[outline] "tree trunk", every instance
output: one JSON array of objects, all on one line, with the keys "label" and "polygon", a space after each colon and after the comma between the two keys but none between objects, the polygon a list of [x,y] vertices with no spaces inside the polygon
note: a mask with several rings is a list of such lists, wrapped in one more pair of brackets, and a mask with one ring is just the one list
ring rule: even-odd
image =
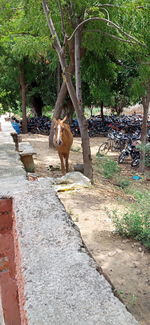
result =
[{"label": "tree trunk", "polygon": [[[67,88],[66,83],[64,80],[59,91],[58,96],[55,105],[54,111],[53,118],[56,119],[60,118],[63,105],[65,99],[67,95]],[[74,56],[74,42],[70,42],[69,45],[69,50],[70,60],[68,68],[68,72],[71,76],[73,74],[75,69]],[[53,131],[54,122],[52,121],[49,138],[49,147],[53,147],[53,141],[54,129]],[[59,62],[60,69],[61,71],[61,66]]]},{"label": "tree trunk", "polygon": [[[81,135],[82,143],[83,156],[84,166],[84,174],[88,177],[93,181],[93,177],[92,162],[90,146],[88,130],[88,124],[82,112],[83,111],[82,106],[82,94],[81,79],[80,58],[80,32],[78,29],[75,35],[75,70],[76,90],[77,104],[75,103],[74,106],[76,111],[79,123]],[[70,97],[73,96],[73,88],[72,90],[73,85],[70,84],[70,81],[69,83],[70,91],[68,88],[68,92],[71,91],[70,96]],[[75,107],[77,105],[78,104],[78,107]]]},{"label": "tree trunk", "polygon": [[79,107],[82,111],[82,93],[81,78],[80,61],[80,31],[78,30],[75,34],[75,73],[76,89],[76,94],[79,106]]},{"label": "tree trunk", "polygon": [[[67,94],[67,87],[65,82],[63,82],[57,98],[54,110],[53,118],[56,119],[60,118],[61,112],[62,105],[64,101]],[[52,120],[50,132],[49,139],[49,147],[53,147],[53,142],[54,128],[53,130],[54,121]]]},{"label": "tree trunk", "polygon": [[61,68],[60,63],[58,63],[57,70],[57,96],[59,94],[61,86]]},{"label": "tree trunk", "polygon": [[33,112],[35,117],[41,117],[42,115],[42,109],[44,105],[43,106],[43,101],[40,95],[41,94],[36,93],[38,94],[34,94],[30,99],[30,100],[32,107]]},{"label": "tree trunk", "polygon": [[77,117],[79,124],[82,141],[83,155],[84,169],[84,173],[92,182],[93,180],[93,174],[91,156],[90,146],[88,132],[88,127],[87,122],[84,116],[83,112],[80,108],[76,94],[75,89],[72,83],[71,77],[66,60],[65,46],[64,48],[62,48],[57,34],[54,26],[46,0],[42,0],[43,5],[43,9],[45,14],[50,32],[53,38],[53,45],[58,55],[62,70],[63,74],[63,79],[66,84],[68,92],[73,104]]},{"label": "tree trunk", "polygon": [[82,143],[83,156],[84,168],[84,173],[93,183],[93,179],[92,160],[91,155],[89,138],[88,131],[88,124],[86,119],[85,119],[83,111],[80,109],[75,91],[72,81],[69,75],[67,73],[66,76],[66,81],[68,92],[72,101],[77,117],[79,124],[80,131],[81,135]]},{"label": "tree trunk", "polygon": [[145,167],[145,148],[147,137],[147,127],[148,115],[150,100],[150,86],[148,89],[147,95],[143,97],[142,101],[143,107],[143,120],[141,132],[141,137],[142,147],[143,147],[140,153],[140,164],[139,171],[142,173],[144,173]]},{"label": "tree trunk", "polygon": [[24,67],[21,63],[19,67],[20,69],[20,82],[21,92],[22,108],[22,133],[24,133],[24,134],[28,132],[27,128],[27,124],[26,107],[26,91],[25,76]]}]

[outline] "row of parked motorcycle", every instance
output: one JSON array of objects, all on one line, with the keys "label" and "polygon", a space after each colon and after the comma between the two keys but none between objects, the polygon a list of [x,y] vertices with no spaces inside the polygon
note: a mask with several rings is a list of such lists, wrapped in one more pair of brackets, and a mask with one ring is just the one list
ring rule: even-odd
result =
[{"label": "row of parked motorcycle", "polygon": [[[98,116],[90,116],[92,117],[87,120],[88,122],[89,137],[103,136],[107,136],[108,132],[112,129],[119,130],[119,131],[126,130],[126,132],[130,133],[131,132],[132,133],[137,130],[141,130],[142,118],[142,116],[138,115],[127,116],[125,115],[120,116],[120,117],[112,115],[108,116],[104,116],[103,120],[100,115],[96,115]],[[51,120],[50,118],[46,116],[41,116],[43,117],[36,117],[28,118],[27,123],[28,128],[28,132],[49,135],[51,124]],[[79,125],[77,119],[73,119],[71,123],[71,129],[74,136],[74,137],[78,137],[80,136],[80,132]]]}]

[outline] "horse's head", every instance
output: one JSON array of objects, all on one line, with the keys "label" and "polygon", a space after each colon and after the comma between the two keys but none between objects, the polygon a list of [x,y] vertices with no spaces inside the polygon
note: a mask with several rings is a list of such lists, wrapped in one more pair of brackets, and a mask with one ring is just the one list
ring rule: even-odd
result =
[{"label": "horse's head", "polygon": [[54,144],[57,146],[61,146],[63,143],[63,133],[66,127],[66,124],[63,123],[66,121],[67,117],[66,117],[62,120],[59,119],[54,121]]}]

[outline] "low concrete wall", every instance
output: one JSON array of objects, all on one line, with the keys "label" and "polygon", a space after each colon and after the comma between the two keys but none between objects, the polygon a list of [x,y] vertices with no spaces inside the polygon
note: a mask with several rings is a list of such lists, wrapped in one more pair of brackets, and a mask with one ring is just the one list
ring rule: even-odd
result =
[{"label": "low concrete wall", "polygon": [[[0,143],[0,153],[2,160],[2,174],[0,164],[0,197],[11,197],[13,200],[14,239],[16,256],[15,255],[17,281],[21,314],[21,325],[94,325],[98,324],[103,325],[133,325],[137,323],[132,315],[128,312],[123,304],[114,295],[111,287],[102,274],[97,271],[97,265],[88,254],[82,242],[79,231],[73,223],[58,198],[52,187],[50,179],[42,179],[32,182],[27,181],[18,154],[14,152],[13,144],[9,136],[6,144],[5,139],[5,132],[1,132]],[[5,166],[6,162],[6,170],[4,174]]]}]

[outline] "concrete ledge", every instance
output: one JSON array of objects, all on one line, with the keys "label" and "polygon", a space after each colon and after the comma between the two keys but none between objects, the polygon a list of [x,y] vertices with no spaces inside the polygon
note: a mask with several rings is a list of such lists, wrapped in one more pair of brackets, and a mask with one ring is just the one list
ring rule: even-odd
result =
[{"label": "concrete ledge", "polygon": [[2,132],[0,134],[0,178],[4,178],[8,177],[25,175],[26,174],[24,170],[23,166],[21,162],[18,154],[15,150],[15,145],[12,138],[8,133]]},{"label": "concrete ledge", "polygon": [[33,155],[37,154],[36,153],[32,146],[29,142],[21,142],[19,145],[19,153],[21,160],[22,161],[26,171],[29,172],[33,172],[35,171],[35,167],[34,162]]},{"label": "concrete ledge", "polygon": [[53,190],[49,181],[45,180],[37,181],[29,184],[27,191],[20,193],[14,195],[14,210],[19,243],[19,247],[21,254],[21,268],[24,280],[24,287],[25,303],[24,308],[28,317],[28,324],[31,325],[54,325],[89,324],[114,325],[118,324],[121,325],[138,324],[129,312],[128,313],[125,307],[113,294],[111,287],[104,277],[96,271],[96,265],[92,258],[88,255],[83,245],[79,232],[69,217]]},{"label": "concrete ledge", "polygon": [[28,142],[21,142],[19,145],[19,154],[24,155],[30,154],[32,155],[36,154],[36,152],[33,148],[31,144]]},{"label": "concrete ledge", "polygon": [[18,135],[14,128],[12,126],[10,121],[5,121],[5,119],[4,118],[0,118],[0,131],[5,132],[3,133],[11,135],[15,144],[15,147],[18,152]]}]

